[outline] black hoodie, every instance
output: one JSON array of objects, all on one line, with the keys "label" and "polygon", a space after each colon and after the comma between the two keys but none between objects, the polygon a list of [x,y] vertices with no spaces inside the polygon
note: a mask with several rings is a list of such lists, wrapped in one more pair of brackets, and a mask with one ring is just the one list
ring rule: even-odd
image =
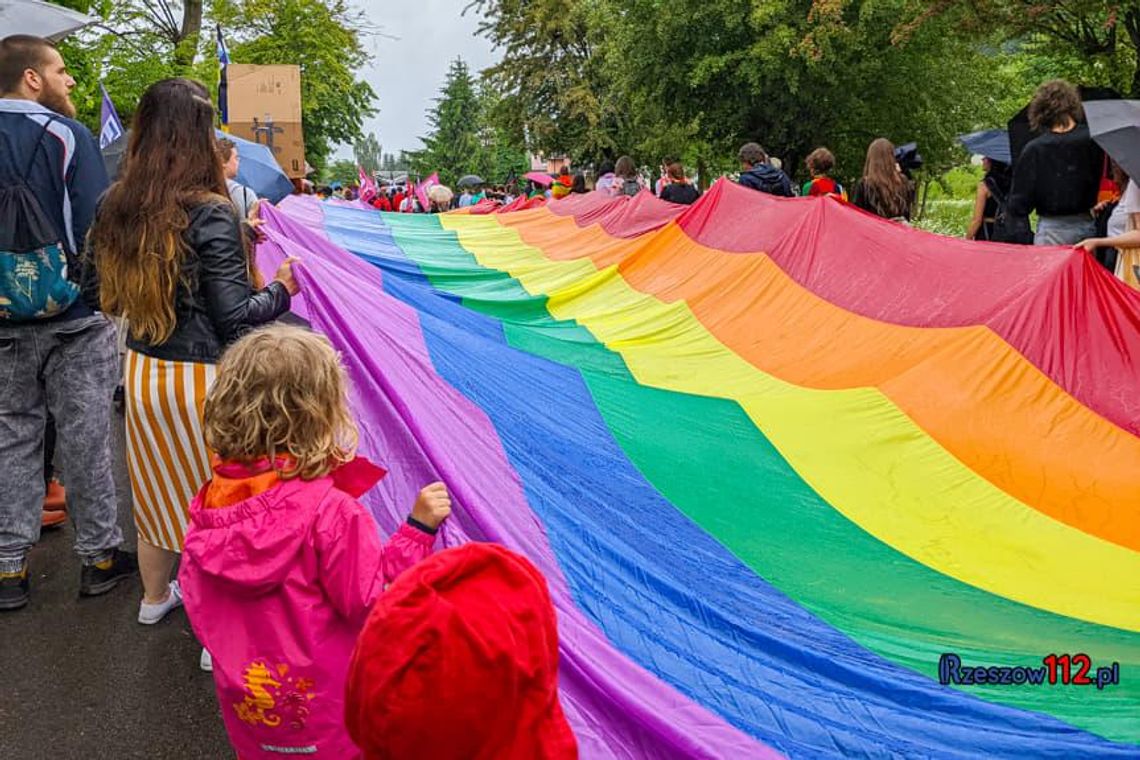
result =
[{"label": "black hoodie", "polygon": [[748,188],[778,196],[793,197],[791,182],[785,173],[768,164],[759,164],[740,175],[739,184]]}]

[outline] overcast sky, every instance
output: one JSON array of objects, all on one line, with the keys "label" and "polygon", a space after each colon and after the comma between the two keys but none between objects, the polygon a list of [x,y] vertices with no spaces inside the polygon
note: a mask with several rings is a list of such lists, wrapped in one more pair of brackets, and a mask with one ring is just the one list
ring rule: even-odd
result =
[{"label": "overcast sky", "polygon": [[[479,20],[473,13],[461,15],[467,0],[406,0],[394,4],[353,0],[354,4],[382,34],[366,38],[365,45],[374,62],[362,74],[378,95],[379,114],[365,123],[364,131],[376,134],[385,152],[396,154],[402,149],[410,150],[422,147],[419,139],[427,130],[425,114],[442,85],[450,62],[457,56],[462,57],[475,73],[492,64],[497,58],[486,38],[475,35]],[[351,158],[351,148],[343,145],[336,154]]]}]

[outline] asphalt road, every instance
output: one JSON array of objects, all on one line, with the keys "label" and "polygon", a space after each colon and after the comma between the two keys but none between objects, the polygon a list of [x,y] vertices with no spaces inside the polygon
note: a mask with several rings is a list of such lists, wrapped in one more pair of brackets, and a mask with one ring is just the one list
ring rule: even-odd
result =
[{"label": "asphalt road", "polygon": [[[134,758],[186,760],[232,758],[209,675],[198,668],[200,650],[183,611],[178,609],[156,626],[142,626],[135,621],[142,590],[136,578],[102,597],[79,599],[79,561],[72,551],[73,535],[70,525],[46,532],[30,557],[32,601],[23,611],[0,613],[0,760],[116,760]],[[116,477],[119,494],[120,521],[132,551],[135,541],[121,431],[118,437]]]}]

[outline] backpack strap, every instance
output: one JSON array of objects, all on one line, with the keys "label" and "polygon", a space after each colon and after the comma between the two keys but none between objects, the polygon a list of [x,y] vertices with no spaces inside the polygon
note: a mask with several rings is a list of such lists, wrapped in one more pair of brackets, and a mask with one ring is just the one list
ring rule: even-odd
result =
[{"label": "backpack strap", "polygon": [[986,177],[983,183],[1000,207],[1006,205],[1007,196],[1001,191],[996,182],[992,177]]},{"label": "backpack strap", "polygon": [[21,177],[25,184],[28,182],[35,160],[43,145],[44,139],[49,133],[49,126],[58,118],[54,115],[49,115],[47,121],[44,122],[39,138],[28,160],[26,168]]}]

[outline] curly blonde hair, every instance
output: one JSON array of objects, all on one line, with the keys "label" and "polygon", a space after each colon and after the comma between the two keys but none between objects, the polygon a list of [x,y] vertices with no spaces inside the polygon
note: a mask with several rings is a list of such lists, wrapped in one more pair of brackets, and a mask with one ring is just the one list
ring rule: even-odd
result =
[{"label": "curly blonde hair", "polygon": [[204,415],[206,443],[224,460],[251,462],[267,457],[276,469],[278,457],[288,456],[294,460],[291,467],[279,470],[281,477],[308,480],[322,477],[354,456],[359,433],[348,409],[348,381],[338,354],[325,336],[297,327],[274,325],[251,332],[228,349],[221,360],[216,381],[206,398]]}]

